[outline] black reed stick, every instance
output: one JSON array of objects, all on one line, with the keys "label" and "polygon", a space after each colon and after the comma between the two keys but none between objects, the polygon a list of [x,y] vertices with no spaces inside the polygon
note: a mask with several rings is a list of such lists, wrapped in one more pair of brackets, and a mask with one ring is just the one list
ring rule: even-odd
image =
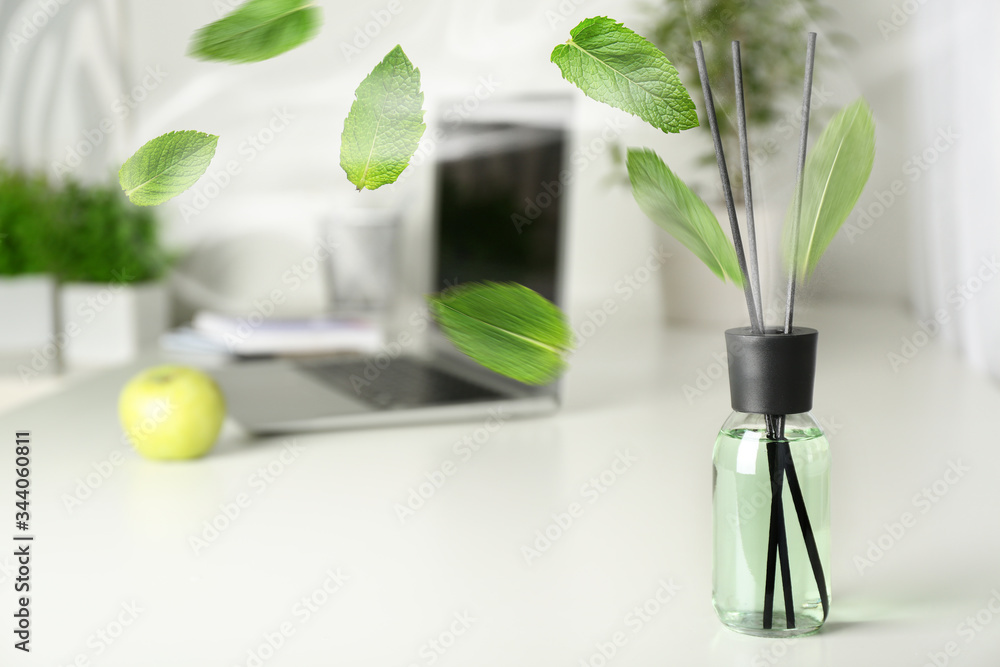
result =
[{"label": "black reed stick", "polygon": [[781,483],[781,478],[776,469],[774,447],[774,442],[767,442],[768,471],[771,482],[771,494],[772,500],[770,512],[770,522],[765,571],[765,590],[762,625],[763,629],[768,630],[773,627],[773,605],[775,581],[778,538],[778,532],[775,527],[777,507],[773,500],[776,496],[776,491],[780,491]]},{"label": "black reed stick", "polygon": [[[740,149],[747,232],[747,261],[750,285],[761,333],[765,332],[766,324],[763,313],[759,266],[758,262],[750,166],[741,59],[739,41],[735,40],[732,43],[732,51],[737,117],[737,126]],[[765,415],[765,422],[768,430],[773,432],[777,429],[772,415]]]},{"label": "black reed stick", "polygon": [[709,122],[726,205],[731,227],[732,238],[743,280],[743,284],[751,325],[752,332],[760,333],[764,330],[752,295],[749,276],[729,178],[722,143],[715,112],[714,103],[701,41],[693,42]]},{"label": "black reed stick", "polygon": [[[778,514],[780,518],[778,526],[779,533],[778,538],[778,547],[784,596],[784,604],[786,616],[786,628],[791,629],[796,628],[794,597],[793,599],[788,547],[781,492],[780,486],[778,492]],[[778,471],[779,475],[783,475],[787,466],[787,462],[791,460],[790,449],[786,440],[779,440],[777,444]]]},{"label": "black reed stick", "polygon": [[[759,266],[757,255],[757,250],[748,141],[740,48],[740,42],[735,39],[732,43],[732,53],[737,114],[737,126],[740,149],[747,232],[747,261],[751,290],[760,328],[760,333],[765,333],[766,324],[763,313]],[[765,424],[770,433],[776,433],[775,415],[765,415]]]},{"label": "black reed stick", "polygon": [[794,611],[787,539],[783,514],[782,492],[785,460],[781,441],[773,440],[767,443],[768,464],[771,482],[771,500],[770,521],[765,579],[765,593],[762,624],[763,629],[768,630],[773,627],[773,605],[777,560],[781,560],[781,571],[786,613],[786,627],[795,628]]},{"label": "black reed stick", "polygon": [[[801,213],[804,169],[806,157],[808,129],[815,55],[816,33],[812,32],[808,35],[802,107],[802,117],[795,198],[795,217],[792,229],[792,265],[789,272],[789,277],[784,330],[785,335],[791,333],[794,313],[795,290],[798,278],[798,237]],[[787,454],[784,460],[789,490],[801,529],[808,556],[819,591],[825,619],[828,615],[829,605],[825,576],[795,468],[789,444],[785,436],[786,416],[776,416],[777,436],[784,444]]]},{"label": "black reed stick", "polygon": [[732,53],[735,88],[738,133],[740,146],[747,233],[747,260],[753,298],[762,333],[766,325],[763,314],[754,216],[747,131],[740,48],[739,40],[732,42]]},{"label": "black reed stick", "polygon": [[800,221],[802,204],[803,180],[807,146],[809,116],[810,112],[816,38],[816,32],[810,32],[808,36],[801,119],[801,127],[797,169],[797,177],[794,204],[795,208],[795,215],[791,232],[791,264],[788,279],[784,333],[790,334],[792,327],[796,286],[798,279],[798,250]]},{"label": "black reed stick", "polygon": [[[768,438],[776,441],[783,447],[783,470],[788,479],[788,487],[802,532],[804,542],[819,592],[825,620],[829,612],[829,602],[824,573],[815,538],[797,475],[788,440],[784,438],[785,415],[775,416],[780,433],[772,433],[769,425]],[[779,498],[777,502],[779,510],[775,509],[774,484],[772,480],[772,502],[767,564],[765,575],[764,629],[771,629],[771,612],[773,605],[775,570],[773,551],[780,537],[784,538],[785,527],[782,519],[780,527],[775,526],[775,517],[782,517],[783,504]],[[788,590],[785,590],[786,608],[792,608]],[[776,472],[769,470],[773,481]],[[769,448],[769,468],[772,462]]]},{"label": "black reed stick", "polygon": [[[788,480],[788,485],[798,519],[802,530],[804,542],[818,587],[825,621],[829,612],[829,603],[824,573],[802,493],[789,449],[785,470]],[[785,448],[789,448],[786,440]]]},{"label": "black reed stick", "polygon": [[[794,627],[794,612],[786,530],[781,493],[784,470],[782,450],[777,440],[777,423],[774,415],[764,415],[768,438],[772,441],[768,445],[769,470],[772,484],[771,511],[768,542],[763,623],[764,629],[771,629],[773,622],[773,604],[777,559],[781,560],[782,582],[788,627]],[[751,290],[762,334],[766,325],[763,319],[763,314],[757,253],[747,131],[740,48],[739,40],[732,42],[732,52],[738,137],[740,147],[747,230],[747,256]]]},{"label": "black reed stick", "polygon": [[[768,630],[772,627],[775,566],[774,551],[778,551],[781,560],[787,627],[794,628],[794,607],[790,586],[784,586],[790,575],[787,560],[787,551],[782,552],[781,543],[787,548],[780,481],[781,475],[788,474],[790,493],[803,534],[803,538],[820,594],[825,619],[828,613],[828,600],[824,573],[792,457],[789,443],[784,437],[786,417],[782,415],[765,415],[769,439],[777,440],[779,464],[779,470],[771,469],[772,483],[772,507],[769,534],[767,569],[765,575],[765,594],[763,627]],[[798,166],[794,205],[795,213],[791,239],[792,259],[789,275],[785,320],[783,334],[790,334],[793,322],[795,291],[798,278],[797,248],[801,214],[804,170],[806,154],[816,38],[816,33],[809,33],[807,47]],[[734,73],[737,79],[737,100],[738,122],[745,125],[745,112],[743,107],[739,44],[733,41]],[[748,152],[744,146],[745,136],[741,133],[741,148],[744,155],[744,177],[749,178]],[[752,226],[752,206],[748,188],[744,187],[748,204],[748,228]],[[777,474],[779,483],[776,489],[773,480]],[[769,449],[769,466],[774,464]],[[755,255],[755,247],[750,252]]]}]

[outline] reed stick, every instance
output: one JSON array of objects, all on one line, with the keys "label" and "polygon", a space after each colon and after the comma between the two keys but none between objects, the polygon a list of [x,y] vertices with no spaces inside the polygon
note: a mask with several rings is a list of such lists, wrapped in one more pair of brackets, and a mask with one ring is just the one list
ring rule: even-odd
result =
[{"label": "reed stick", "polygon": [[787,477],[789,490],[802,532],[804,542],[810,561],[819,592],[823,611],[824,619],[829,615],[829,602],[824,573],[817,546],[794,465],[792,462],[790,449],[786,440],[784,447],[788,449],[786,463],[785,473]]},{"label": "reed stick", "polygon": [[732,45],[732,54],[734,75],[737,124],[741,157],[742,176],[745,205],[745,217],[747,232],[747,261],[752,295],[762,334],[766,326],[763,314],[754,216],[747,129],[740,48],[740,42],[733,40]]},{"label": "reed stick", "polygon": [[801,125],[797,169],[797,176],[794,200],[795,214],[791,231],[791,264],[788,277],[784,333],[788,334],[791,332],[794,314],[794,303],[799,270],[798,263],[799,234],[802,202],[804,166],[805,167],[814,65],[816,33],[811,31],[808,36],[801,116]]},{"label": "reed stick", "polygon": [[[766,630],[773,629],[773,605],[779,545],[780,540],[784,533],[783,506],[781,501],[784,470],[779,466],[778,455],[778,441],[767,442],[767,453],[771,490],[771,499],[769,531],[765,571],[765,593],[763,607],[762,627]],[[789,578],[783,575],[783,587],[790,584]]]},{"label": "reed stick", "polygon": [[706,111],[713,140],[715,153],[731,228],[732,238],[743,281],[743,287],[751,324],[751,330],[756,333],[763,333],[763,328],[760,316],[755,307],[755,303],[751,289],[750,280],[730,182],[714,105],[702,44],[700,40],[694,42],[694,49],[705,102]]},{"label": "reed stick", "polygon": [[[786,619],[786,629],[792,629],[796,628],[794,599],[793,595],[787,539],[780,485],[778,491],[778,508],[777,512],[780,519],[777,525],[778,535],[778,548],[784,597],[784,604]],[[779,440],[776,444],[778,463],[777,475],[781,476],[786,472],[788,463],[791,457],[787,440]]]},{"label": "reed stick", "polygon": [[[797,250],[800,224],[804,178],[815,54],[816,32],[810,32],[808,38],[803,93],[801,126],[794,205],[795,214],[791,234],[791,266],[789,271],[785,318],[783,334],[791,334],[794,315],[794,303],[799,271]],[[803,535],[803,539],[820,595],[825,620],[829,612],[829,604],[824,572],[802,492],[798,480],[788,441],[785,437],[786,415],[772,416],[776,436],[782,449],[783,473],[787,475],[789,491]],[[773,575],[769,569],[765,579],[765,609],[768,609],[768,599],[773,600]],[[765,614],[765,624],[772,620]],[[790,608],[786,593],[786,610]],[[766,583],[769,579],[771,583],[769,590]],[[774,564],[769,562],[769,567],[773,568]],[[772,506],[772,521],[774,515]]]}]

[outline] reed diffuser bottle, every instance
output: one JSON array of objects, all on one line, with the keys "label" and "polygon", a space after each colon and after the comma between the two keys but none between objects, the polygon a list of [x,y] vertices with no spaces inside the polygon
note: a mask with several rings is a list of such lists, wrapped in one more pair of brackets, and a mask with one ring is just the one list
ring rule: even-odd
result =
[{"label": "reed diffuser bottle", "polygon": [[818,334],[814,329],[795,327],[788,333],[754,333],[749,327],[726,331],[733,413],[724,423],[715,444],[713,463],[714,548],[713,601],[720,620],[734,631],[770,637],[807,635],[820,629],[828,614],[830,593],[828,577],[830,545],[829,482],[830,458],[828,443],[818,423],[810,416]]},{"label": "reed diffuser bottle", "polygon": [[[869,105],[861,98],[838,111],[809,149],[809,124],[817,34],[807,35],[794,195],[786,215],[780,251],[787,273],[784,322],[780,330],[767,327],[760,279],[740,42],[731,42],[736,126],[745,214],[746,246],[738,217],[702,41],[693,44],[704,101],[703,117],[711,132],[729,230],[728,238],[712,209],[651,149],[629,148],[626,163],[633,196],[644,213],[690,250],[718,277],[743,289],[750,327],[726,331],[733,413],[722,426],[714,451],[714,605],[722,622],[733,630],[764,636],[794,636],[818,631],[829,613],[829,449],[822,430],[810,415],[818,335],[816,330],[793,326],[796,287],[807,284],[821,257],[856,204],[871,173],[875,152],[875,122]],[[694,105],[667,56],[635,33],[605,16],[582,21],[550,56],[566,78],[595,99],[636,115],[663,132],[681,131],[699,124]],[[656,82],[653,86],[622,76],[622,67]],[[766,77],[767,63],[757,64]],[[607,87],[612,79],[624,87]]]}]

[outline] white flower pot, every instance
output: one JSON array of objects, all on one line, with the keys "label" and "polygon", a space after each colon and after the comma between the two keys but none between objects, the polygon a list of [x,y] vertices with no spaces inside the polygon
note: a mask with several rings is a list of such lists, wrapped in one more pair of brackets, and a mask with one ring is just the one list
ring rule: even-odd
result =
[{"label": "white flower pot", "polygon": [[61,324],[59,329],[67,334],[62,357],[68,365],[87,366],[120,364],[134,359],[142,348],[152,346],[160,334],[169,327],[170,307],[168,290],[164,282],[129,285],[116,284],[68,283],[61,286],[59,298]]},{"label": "white flower pot", "polygon": [[50,342],[55,332],[55,303],[56,283],[52,276],[44,274],[11,276],[0,277],[0,313],[3,313],[3,322],[0,326],[0,353],[6,355],[27,352],[40,348]]}]

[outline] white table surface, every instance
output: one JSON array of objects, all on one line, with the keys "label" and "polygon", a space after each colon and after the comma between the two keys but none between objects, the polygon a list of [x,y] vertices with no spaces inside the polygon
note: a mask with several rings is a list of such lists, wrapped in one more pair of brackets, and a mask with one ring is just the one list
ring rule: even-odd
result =
[{"label": "white table surface", "polygon": [[[826,309],[799,317],[821,331],[815,415],[828,426],[834,455],[832,610],[823,633],[799,640],[763,640],[723,629],[711,609],[711,449],[717,430],[729,411],[725,374],[689,401],[682,388],[720,375],[722,331],[668,330],[616,316],[579,350],[568,378],[568,404],[554,417],[508,422],[465,461],[453,445],[483,425],[461,423],[251,440],[229,425],[217,450],[204,460],[174,464],[143,461],[123,443],[115,409],[117,392],[135,367],[94,375],[0,417],[0,431],[10,442],[0,466],[0,541],[0,602],[5,623],[1,665],[142,667],[491,665],[687,665],[925,665],[996,666],[1000,661],[1000,440],[991,420],[1000,414],[1000,389],[960,364],[946,346],[933,342],[895,373],[885,356],[918,329],[909,316],[889,309]],[[33,650],[28,656],[12,649],[13,432],[18,428],[33,432]],[[574,501],[583,511],[552,545],[529,563],[521,549]],[[402,523],[394,506],[449,460],[455,469],[420,509]],[[242,494],[249,501],[217,538],[196,554],[189,539]],[[121,462],[78,508],[64,506],[80,482],[109,459]],[[635,460],[601,493],[583,487],[621,456]],[[621,645],[609,660],[599,650],[617,636]],[[256,472],[269,466],[279,473],[264,484]],[[654,612],[640,618],[632,609],[646,604]],[[926,487],[935,502],[918,499]],[[909,527],[895,529],[907,512]]]}]

